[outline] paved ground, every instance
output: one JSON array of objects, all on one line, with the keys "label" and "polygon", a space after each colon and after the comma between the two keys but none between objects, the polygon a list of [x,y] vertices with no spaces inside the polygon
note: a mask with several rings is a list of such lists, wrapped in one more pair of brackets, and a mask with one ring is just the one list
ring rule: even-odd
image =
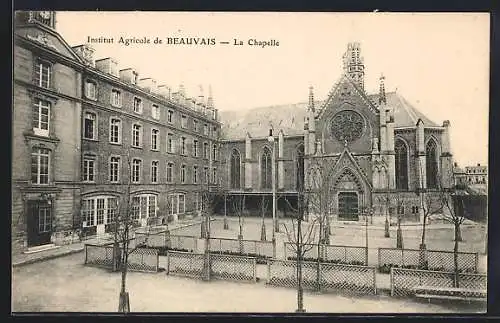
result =
[{"label": "paved ground", "polygon": [[[127,283],[131,304],[131,310],[137,312],[280,312],[293,312],[296,307],[296,292],[292,289],[267,286],[263,283],[238,283],[218,281],[204,282],[194,279],[166,276],[164,272],[154,274],[131,272],[128,277]],[[91,312],[113,312],[117,310],[121,274],[83,265],[83,252],[64,257],[13,268],[12,311],[68,311]],[[473,313],[484,312],[485,308],[466,304],[454,305],[442,303],[438,304],[429,304],[425,301],[394,298],[387,296],[358,297],[336,294],[318,294],[305,292],[305,306],[308,312],[356,313]]]}]

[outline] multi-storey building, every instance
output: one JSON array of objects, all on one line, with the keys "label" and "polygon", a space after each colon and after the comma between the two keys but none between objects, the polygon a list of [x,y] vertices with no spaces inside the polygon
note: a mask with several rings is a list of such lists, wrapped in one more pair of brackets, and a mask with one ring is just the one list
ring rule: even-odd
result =
[{"label": "multi-storey building", "polygon": [[[308,103],[248,110],[222,112],[223,128],[223,149],[227,157],[223,172],[229,195],[246,195],[248,203],[247,209],[259,212],[258,196],[271,196],[272,172],[271,155],[275,153],[276,169],[276,188],[279,196],[278,209],[284,213],[287,208],[281,197],[286,197],[293,202],[301,185],[306,185],[310,188],[312,182],[322,182],[322,188],[329,190],[331,201],[329,208],[332,215],[341,219],[357,219],[362,211],[378,213],[397,212],[418,219],[421,212],[419,191],[425,190],[431,193],[452,186],[452,155],[450,150],[449,131],[450,124],[447,120],[441,125],[434,123],[415,108],[397,92],[386,93],[383,78],[381,76],[379,94],[367,94],[364,87],[364,64],[359,43],[350,43],[343,59],[344,72],[324,101],[317,103],[311,87]],[[268,141],[270,127],[274,129],[274,141]],[[324,165],[321,173],[311,167],[319,164]]]},{"label": "multi-storey building", "polygon": [[200,191],[217,180],[220,123],[210,90],[206,99],[201,91],[200,96],[188,98],[182,85],[173,93],[167,85],[158,85],[153,78],[141,78],[133,68],[119,69],[116,61],[111,58],[94,60],[94,51],[89,45],[71,46],[55,31],[55,12],[19,12],[16,17],[14,68],[15,72],[13,134],[13,238],[18,250],[46,244],[73,233],[100,234],[108,230],[118,211],[118,207],[129,188],[134,219],[142,226],[150,222],[162,223],[192,212],[200,207]]},{"label": "multi-storey building", "polygon": [[12,133],[12,247],[14,252],[41,245],[50,244],[54,231],[70,230],[78,225],[75,221],[79,209],[80,183],[81,108],[82,62],[67,43],[55,31],[55,14],[51,12],[18,12],[15,17],[14,52],[14,73]]},{"label": "multi-storey building", "polygon": [[453,172],[455,181],[455,185],[458,185],[464,187],[466,186],[483,194],[487,194],[487,166],[479,164],[475,166],[466,166],[464,170],[455,163]]}]

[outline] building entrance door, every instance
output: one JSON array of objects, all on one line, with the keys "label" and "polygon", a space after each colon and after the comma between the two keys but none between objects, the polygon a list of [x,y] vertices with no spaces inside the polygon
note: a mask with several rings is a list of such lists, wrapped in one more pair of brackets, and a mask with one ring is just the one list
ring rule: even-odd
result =
[{"label": "building entrance door", "polygon": [[40,245],[49,244],[52,232],[52,209],[47,201],[40,201],[34,200],[32,201],[28,201],[27,226],[28,247],[38,246]]},{"label": "building entrance door", "polygon": [[339,220],[343,220],[358,221],[359,217],[358,196],[357,192],[339,192],[338,196],[338,200]]}]

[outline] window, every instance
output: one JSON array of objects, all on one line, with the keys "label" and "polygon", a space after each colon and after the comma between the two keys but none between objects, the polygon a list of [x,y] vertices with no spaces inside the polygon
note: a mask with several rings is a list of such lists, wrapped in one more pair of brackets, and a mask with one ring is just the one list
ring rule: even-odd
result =
[{"label": "window", "polygon": [[86,182],[94,182],[95,180],[95,157],[89,156],[84,156],[83,163],[83,181]]},{"label": "window", "polygon": [[157,129],[151,129],[151,150],[158,150],[159,145],[158,140],[159,142],[159,130]]},{"label": "window", "polygon": [[31,180],[32,184],[49,184],[49,172],[50,152],[48,149],[40,148],[33,148],[31,158]]},{"label": "window", "polygon": [[195,132],[198,132],[199,130],[198,126],[198,122],[197,120],[193,120],[193,128]]},{"label": "window", "polygon": [[174,166],[172,162],[168,162],[167,164],[166,175],[166,179],[167,183],[172,183],[173,181],[173,166]]},{"label": "window", "polygon": [[217,126],[216,128],[214,125],[212,134],[214,138],[217,138]]},{"label": "window", "polygon": [[185,195],[183,194],[179,194],[178,197],[178,213],[181,214],[185,213]]},{"label": "window", "polygon": [[181,117],[181,127],[183,128],[187,128],[187,120],[188,122],[187,116],[183,115]]},{"label": "window", "polygon": [[33,109],[33,119],[32,121],[33,131],[35,135],[44,136],[49,136],[49,130],[50,110],[51,106],[50,102],[38,99],[37,99]]},{"label": "window", "polygon": [[212,182],[215,184],[217,184],[218,180],[217,175],[217,169],[215,168],[213,168],[212,173]]},{"label": "window", "polygon": [[35,67],[35,83],[37,86],[45,88],[49,88],[51,83],[52,69],[52,65],[46,62],[38,61]]},{"label": "window", "polygon": [[169,123],[173,123],[173,110],[167,110],[167,120]]},{"label": "window", "polygon": [[180,141],[181,147],[181,155],[186,155],[186,139],[185,137],[181,137],[181,143]]},{"label": "window", "polygon": [[263,152],[261,156],[260,166],[261,168],[261,188],[266,189],[271,189],[272,184],[271,163],[272,163],[271,158],[271,152],[269,148],[268,147],[264,147]]},{"label": "window", "polygon": [[97,225],[114,223],[117,212],[118,204],[118,200],[116,197],[106,196],[96,196],[98,197],[87,198],[82,200],[82,208],[81,208],[83,224],[84,227],[89,227]]},{"label": "window", "polygon": [[97,86],[95,82],[91,81],[87,81],[85,85],[85,94],[86,98],[93,100],[96,100],[97,98]]},{"label": "window", "polygon": [[111,95],[111,104],[116,107],[121,107],[122,104],[121,99],[121,92],[113,89]]},{"label": "window", "polygon": [[109,169],[109,178],[110,182],[114,182],[115,183],[119,181],[120,169],[120,157],[116,156],[112,156],[111,158],[110,156]]},{"label": "window", "polygon": [[134,97],[133,106],[133,110],[136,114],[137,113],[141,114],[143,110],[143,104],[141,99],[136,97]]},{"label": "window", "polygon": [[138,159],[133,159],[132,164],[132,182],[134,183],[138,183],[140,180],[141,169],[141,165],[142,161]]},{"label": "window", "polygon": [[193,155],[194,157],[198,157],[198,140],[194,139],[196,140],[193,140]]},{"label": "window", "polygon": [[175,151],[175,147],[173,135],[174,134],[170,133],[168,134],[167,135],[167,152],[170,153],[174,153]]},{"label": "window", "polygon": [[213,161],[217,160],[217,146],[215,143],[212,148],[212,160],[215,160]]},{"label": "window", "polygon": [[397,213],[398,215],[402,215],[406,212],[405,211],[404,205],[398,205],[397,208]]},{"label": "window", "polygon": [[105,199],[103,198],[98,198],[97,201],[97,213],[96,211],[97,216],[96,223],[97,225],[104,224],[105,205]]},{"label": "window", "polygon": [[240,160],[241,160],[240,155],[238,151],[234,149],[232,152],[230,160],[230,187],[233,189],[240,189],[241,187],[241,180],[240,169],[241,171]]},{"label": "window", "polygon": [[412,206],[412,214],[418,214],[419,212],[419,207],[417,206]]},{"label": "window", "polygon": [[208,129],[208,124],[204,124],[204,131],[203,132],[205,136],[208,136],[208,131],[209,127]]},{"label": "window", "polygon": [[132,134],[132,146],[137,147],[141,147],[142,145],[142,129],[141,125],[135,124],[133,125]]},{"label": "window", "polygon": [[158,166],[159,162],[157,161],[152,161],[151,164],[151,183],[157,183],[158,181]]},{"label": "window", "polygon": [[85,112],[84,125],[84,138],[93,140],[97,139],[96,115],[97,114],[89,112]]},{"label": "window", "polygon": [[186,165],[182,165],[180,171],[180,179],[182,184],[184,184],[186,181]]},{"label": "window", "polygon": [[50,232],[52,228],[51,208],[46,206],[40,206],[39,209],[38,216],[39,224],[38,222],[39,228],[39,233]]},{"label": "window", "polygon": [[160,118],[160,110],[158,105],[154,104],[152,104],[152,118],[157,119],[155,120],[159,120]]},{"label": "window", "polygon": [[296,189],[299,190],[303,190],[304,188],[304,145],[301,145],[297,148],[296,153],[297,158],[296,163]]},{"label": "window", "polygon": [[197,184],[198,182],[198,166],[193,166],[193,184]]},{"label": "window", "polygon": [[203,148],[203,158],[208,159],[209,155],[209,152],[208,143],[204,143]]},{"label": "window", "polygon": [[110,142],[113,143],[120,144],[121,142],[121,120],[116,118],[111,118],[110,121]]},{"label": "window", "polygon": [[208,167],[204,167],[204,172],[203,177],[204,175],[204,180],[205,184],[208,184],[209,182],[209,174]]},{"label": "window", "polygon": [[395,162],[396,184],[396,188],[399,189],[404,189],[404,190],[408,189],[408,150],[405,143],[401,140],[397,139],[395,145]]},{"label": "window", "polygon": [[433,189],[438,188],[438,164],[437,147],[435,141],[431,139],[428,142],[426,146],[426,178],[427,188]]},{"label": "window", "polygon": [[137,195],[132,198],[132,211],[131,217],[135,220],[148,218],[152,217],[156,217],[157,205],[157,196],[152,194],[140,194],[142,195]]}]

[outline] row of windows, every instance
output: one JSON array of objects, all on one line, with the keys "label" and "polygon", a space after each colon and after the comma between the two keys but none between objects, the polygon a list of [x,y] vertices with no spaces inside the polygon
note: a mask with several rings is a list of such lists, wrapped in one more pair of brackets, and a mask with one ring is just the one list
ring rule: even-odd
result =
[{"label": "row of windows", "polygon": [[[88,99],[97,100],[97,84],[93,81],[86,81],[86,87],[85,94]],[[120,91],[116,89],[111,89],[111,105],[118,108],[122,107],[122,96]],[[133,111],[138,114],[144,114],[144,107],[143,100],[138,97],[133,97]],[[156,120],[159,120],[161,116],[161,112],[160,108],[157,104],[151,103],[151,117]],[[210,136],[210,130],[212,130],[212,136],[217,137],[217,126],[210,129],[208,124],[206,122],[203,126],[203,135]],[[180,118],[181,128],[185,129],[189,128],[189,117],[181,113]],[[166,119],[168,123],[174,123],[175,115],[175,111],[171,109],[166,109]],[[199,121],[193,118],[192,119],[191,129],[195,132],[201,132]]]},{"label": "row of windows", "polygon": [[[84,139],[97,140],[97,121],[96,114],[91,112],[86,112],[84,119]],[[111,118],[109,125],[109,142],[116,144],[122,144],[122,121],[117,118]],[[131,134],[131,146],[138,148],[142,148],[143,144],[143,127],[139,124],[133,124]],[[160,150],[160,130],[152,127],[150,137],[151,135],[150,146],[151,150],[158,151]],[[171,153],[176,153],[176,145],[173,133],[168,133],[166,139],[166,152]],[[187,143],[188,141],[187,137],[181,136],[179,139],[179,153],[187,157],[188,153]],[[200,157],[200,141],[197,139],[192,139],[192,151],[191,155],[194,157]],[[204,142],[203,145],[203,158],[209,159],[209,148],[208,143]],[[216,143],[212,147],[212,159],[217,160],[218,151]]]},{"label": "row of windows", "polygon": [[[170,183],[174,183],[177,176],[181,184],[185,184],[189,183],[196,184],[200,182],[199,166],[194,165],[191,172],[188,171],[188,166],[183,164],[179,166],[179,174],[176,175],[174,164],[173,162],[166,162],[165,182]],[[83,161],[82,180],[85,182],[96,182],[97,166],[97,161],[95,156],[85,155]],[[116,183],[120,181],[121,168],[121,156],[113,156],[109,158],[108,170],[109,168],[108,180],[113,183]],[[141,159],[133,158],[131,164],[131,181],[134,183],[140,183],[142,178],[143,170],[143,162]],[[154,184],[159,183],[159,174],[160,170],[159,161],[151,161],[150,168],[150,175],[149,182]],[[210,180],[209,175],[211,175],[211,182],[213,183],[217,182],[217,168],[212,168],[212,174],[209,174],[209,167],[203,167],[203,175],[204,183],[206,183]],[[191,176],[191,181],[188,180],[190,174]]]},{"label": "row of windows", "polygon": [[[50,89],[52,80],[52,65],[47,62],[39,60],[35,65],[34,70],[34,82],[37,86]],[[42,105],[38,109],[36,118],[33,118],[34,127],[32,128],[47,130],[47,134],[40,134],[43,135],[48,135],[48,129],[50,105],[46,102],[39,102],[37,104]],[[85,88],[85,96],[90,99],[95,100],[97,99],[97,86],[95,82],[87,80]],[[122,107],[122,96],[119,90],[113,89],[111,92],[111,105],[118,107]],[[134,97],[133,102],[133,111],[139,114],[143,114],[143,103],[142,98]],[[203,134],[208,137],[212,131],[211,135],[217,138],[217,126],[210,128],[208,123],[203,124]],[[151,104],[151,117],[156,120],[160,120],[161,112],[160,107],[156,104]],[[185,115],[180,115],[181,127],[187,130],[189,117]],[[174,123],[174,110],[168,108],[166,117],[169,123]],[[192,128],[196,133],[201,131],[198,120],[192,118]],[[36,121],[38,123],[35,128]]]},{"label": "row of windows", "polygon": [[[118,211],[118,198],[113,196],[98,196],[89,198],[82,199],[82,206],[81,210],[83,226],[88,227],[99,225],[111,224],[115,222]],[[158,216],[158,197],[154,194],[140,194],[132,197],[131,213],[130,216],[132,220],[140,220]],[[169,194],[167,198],[167,210],[168,214],[182,214],[186,212],[186,198],[184,193],[176,193],[174,194]],[[199,192],[195,192],[193,198],[194,206],[194,210],[198,210],[202,208],[202,203]],[[44,221],[44,227],[46,226]]]}]

